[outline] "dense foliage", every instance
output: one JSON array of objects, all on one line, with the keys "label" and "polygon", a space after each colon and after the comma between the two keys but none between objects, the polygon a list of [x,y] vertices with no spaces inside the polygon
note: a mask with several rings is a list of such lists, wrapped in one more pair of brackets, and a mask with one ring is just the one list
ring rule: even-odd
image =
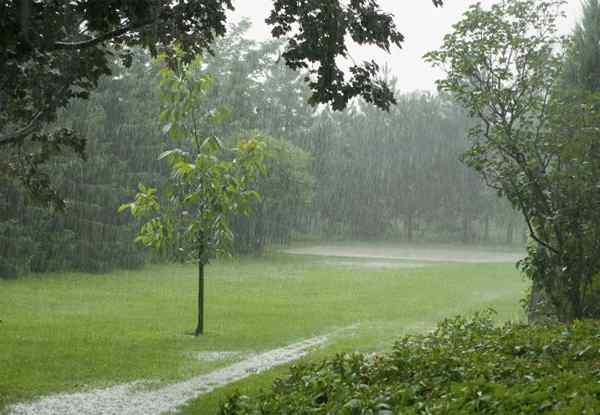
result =
[{"label": "dense foliage", "polygon": [[165,146],[158,122],[158,89],[149,85],[158,85],[157,68],[147,66],[148,58],[145,54],[135,53],[131,67],[116,66],[113,70],[115,76],[102,78],[96,91],[90,100],[74,100],[59,117],[58,124],[84,135],[88,138],[88,161],[59,157],[46,165],[56,187],[65,199],[65,214],[52,213],[43,208],[32,206],[14,186],[0,179],[0,191],[3,195],[0,211],[0,260],[21,272],[44,272],[68,269],[102,273],[114,267],[133,267],[142,265],[145,259],[142,250],[131,243],[134,234],[131,222],[115,213],[118,206],[133,195],[140,181],[151,181],[159,184],[164,179],[166,168],[155,160]]},{"label": "dense foliage", "polygon": [[103,75],[111,75],[115,54],[127,62],[132,58],[127,47],[140,46],[155,51],[178,40],[192,55],[205,49],[215,37],[225,34],[226,9],[232,7],[229,1],[193,2],[185,5],[164,1],[112,1],[107,4],[84,0],[65,2],[38,2],[26,1],[0,1],[0,149],[0,174],[3,179],[10,179],[25,190],[30,199],[42,205],[63,209],[64,201],[56,189],[46,166],[51,158],[67,155],[69,149],[84,157],[85,136],[74,134],[73,130],[53,124],[59,109],[64,108],[72,98],[87,98]]},{"label": "dense foliage", "polygon": [[261,253],[270,244],[288,245],[292,239],[294,231],[301,228],[302,222],[311,204],[313,192],[314,180],[311,174],[310,155],[306,152],[285,140],[268,137],[259,137],[264,146],[263,155],[264,174],[257,181],[255,188],[260,197],[251,204],[251,217],[237,215],[231,225],[235,233],[234,246],[234,252],[245,254],[252,254]]},{"label": "dense foliage", "polygon": [[[9,180],[19,186],[32,202],[60,210],[64,209],[64,199],[55,187],[46,163],[54,158],[74,153],[85,159],[85,136],[77,135],[71,129],[54,125],[59,108],[64,108],[72,98],[88,98],[103,75],[112,75],[112,64],[119,59],[128,64],[131,60],[131,49],[136,47],[148,50],[155,56],[159,50],[169,55],[168,62],[174,62],[174,45],[181,47],[189,61],[196,55],[208,51],[215,40],[226,33],[227,11],[235,9],[231,0],[212,0],[180,2],[149,0],[99,2],[91,0],[58,1],[0,0],[0,149],[0,179]],[[330,103],[337,109],[342,109],[352,97],[359,96],[385,109],[395,100],[387,85],[378,80],[378,65],[373,62],[352,65],[346,74],[340,67],[339,58],[347,58],[347,38],[360,45],[374,45],[389,52],[391,45],[400,46],[403,38],[396,27],[392,16],[381,9],[376,0],[330,1],[325,4],[319,1],[305,1],[275,0],[268,22],[273,26],[273,37],[288,39],[282,59],[293,69],[307,69],[306,79],[311,89],[311,103]],[[434,6],[441,6],[442,0],[433,0]]]},{"label": "dense foliage", "polygon": [[596,0],[587,0],[582,3],[583,16],[577,24],[571,37],[565,61],[565,69],[564,73],[565,83],[565,87],[594,92],[600,92],[600,1]]},{"label": "dense foliage", "polygon": [[497,328],[492,321],[490,314],[486,313],[469,319],[458,317],[444,321],[430,334],[403,337],[396,342],[391,352],[380,354],[341,354],[322,362],[292,366],[289,376],[275,381],[272,390],[253,398],[235,395],[222,403],[220,413],[224,415],[243,414],[449,414],[489,414],[508,413],[547,414],[592,414],[600,411],[600,348],[599,323],[594,321],[580,321],[568,327],[560,324],[534,327],[510,322]]},{"label": "dense foliage", "polygon": [[315,205],[316,226],[329,235],[335,235],[340,238],[426,240],[471,242],[482,241],[513,242],[513,235],[521,225],[512,214],[508,206],[499,202],[494,194],[486,190],[479,178],[460,164],[459,157],[466,147],[465,128],[470,124],[467,116],[447,97],[416,93],[400,97],[398,104],[387,113],[360,105],[344,113],[322,113],[309,136],[315,159],[315,176],[319,178],[316,185]]}]

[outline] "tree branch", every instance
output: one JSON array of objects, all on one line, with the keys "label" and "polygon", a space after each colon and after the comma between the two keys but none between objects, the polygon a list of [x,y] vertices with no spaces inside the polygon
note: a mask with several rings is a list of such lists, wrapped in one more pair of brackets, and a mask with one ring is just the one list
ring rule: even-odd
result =
[{"label": "tree branch", "polygon": [[38,112],[24,128],[12,134],[6,135],[0,135],[0,146],[11,144],[15,144],[23,139],[28,135],[32,133],[37,127],[37,122],[43,112]]},{"label": "tree branch", "polygon": [[67,41],[59,41],[54,43],[54,48],[56,49],[69,50],[87,48],[123,35],[130,31],[140,29],[155,22],[155,20],[150,20],[141,22],[123,27],[90,39],[82,41],[69,42]]},{"label": "tree branch", "polygon": [[[531,237],[536,242],[552,252],[557,255],[561,255],[559,251],[547,242],[543,241],[535,232],[533,224],[531,223],[531,219],[528,213],[524,203],[521,197],[517,193],[517,201],[523,214],[527,226]],[[514,182],[510,184],[514,187],[516,187]]]}]

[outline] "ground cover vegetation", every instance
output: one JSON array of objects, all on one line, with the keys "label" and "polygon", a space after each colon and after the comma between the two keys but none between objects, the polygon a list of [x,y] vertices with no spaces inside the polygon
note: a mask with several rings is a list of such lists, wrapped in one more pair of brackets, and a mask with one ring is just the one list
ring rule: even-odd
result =
[{"label": "ground cover vegetation", "polygon": [[445,414],[450,413],[473,414],[521,413],[574,414],[593,414],[600,410],[598,375],[599,342],[597,321],[581,321],[569,326],[557,325],[533,327],[529,325],[509,323],[498,327],[486,312],[471,318],[456,317],[443,320],[432,333],[406,336],[398,340],[388,354],[341,353],[318,363],[306,363],[293,366],[286,375],[276,380],[271,389],[255,398],[235,393],[221,404],[219,414],[393,414]]},{"label": "ground cover vegetation", "polygon": [[[208,361],[195,358],[199,351],[232,351],[244,355],[280,347],[300,340],[346,328],[333,336],[319,356],[323,357],[329,353],[355,350],[378,351],[389,349],[393,340],[391,333],[428,330],[446,315],[471,312],[491,306],[499,310],[499,320],[516,319],[520,314],[517,298],[526,287],[512,264],[432,264],[418,268],[371,268],[366,260],[355,259],[355,266],[335,265],[334,258],[276,255],[259,258],[241,258],[214,262],[206,282],[207,298],[205,336],[198,338],[188,335],[194,327],[196,285],[193,264],[148,265],[144,270],[117,271],[100,275],[77,273],[53,273],[38,277],[32,276],[12,281],[0,281],[0,310],[2,335],[0,339],[0,408],[50,393],[88,390],[140,379],[168,383],[189,378],[231,364],[233,360]],[[223,397],[222,392],[215,392],[214,409]],[[201,413],[211,413],[200,402]],[[340,290],[340,286],[354,288]]]}]

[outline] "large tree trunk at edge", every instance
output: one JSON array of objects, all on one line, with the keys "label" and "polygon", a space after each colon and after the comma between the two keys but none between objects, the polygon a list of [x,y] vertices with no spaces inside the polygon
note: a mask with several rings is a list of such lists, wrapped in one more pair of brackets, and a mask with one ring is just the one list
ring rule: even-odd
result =
[{"label": "large tree trunk at edge", "polygon": [[195,332],[195,336],[203,335],[204,329],[204,265],[201,259],[198,263],[198,296],[197,300],[198,308],[198,317],[197,326]]}]

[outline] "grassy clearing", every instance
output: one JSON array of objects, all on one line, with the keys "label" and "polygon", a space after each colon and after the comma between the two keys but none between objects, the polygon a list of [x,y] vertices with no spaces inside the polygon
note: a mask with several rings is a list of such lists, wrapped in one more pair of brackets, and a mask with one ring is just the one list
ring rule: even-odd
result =
[{"label": "grassy clearing", "polygon": [[[338,266],[327,258],[274,255],[264,258],[232,260],[211,265],[207,271],[207,334],[199,339],[185,334],[194,328],[196,283],[194,266],[154,266],[135,272],[117,272],[105,275],[60,274],[0,283],[0,410],[11,403],[54,392],[94,388],[137,379],[150,379],[167,382],[190,377],[231,363],[199,361],[192,357],[194,351],[262,351],[352,325],[355,329],[341,332],[321,354],[345,350],[384,350],[402,332],[427,330],[444,316],[473,311],[492,306],[498,310],[500,319],[520,318],[518,302],[525,285],[512,264],[438,264],[417,268],[385,268]],[[251,390],[268,383],[274,373],[267,373],[218,391],[191,404],[185,411],[191,413],[210,413],[224,391],[246,385]]]}]

